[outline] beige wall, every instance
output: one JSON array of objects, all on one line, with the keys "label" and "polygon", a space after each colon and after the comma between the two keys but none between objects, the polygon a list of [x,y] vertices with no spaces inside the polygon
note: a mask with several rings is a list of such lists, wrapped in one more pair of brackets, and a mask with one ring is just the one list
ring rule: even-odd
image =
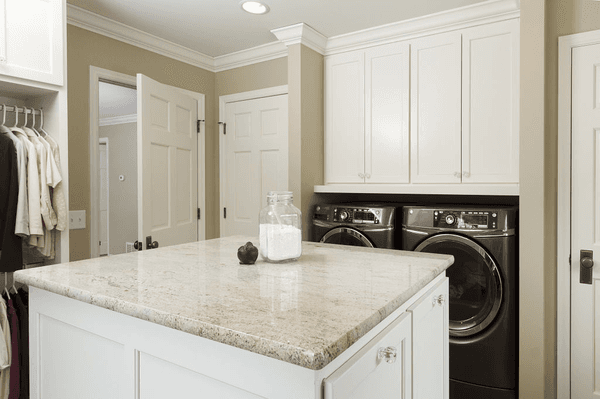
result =
[{"label": "beige wall", "polygon": [[[109,254],[118,254],[126,252],[125,247],[126,242],[133,242],[138,239],[137,184],[137,123],[126,123],[115,125],[103,126],[99,127],[99,138],[108,138],[109,194]],[[122,181],[118,180],[120,175],[126,178]]]},{"label": "beige wall", "polygon": [[89,145],[89,67],[94,66],[134,76],[139,72],[162,83],[205,94],[206,104],[206,158],[205,162],[206,174],[206,238],[218,237],[218,230],[214,231],[214,225],[218,226],[218,181],[213,180],[218,174],[218,142],[215,113],[215,73],[210,72],[128,44],[69,25],[67,29],[68,70],[69,154],[69,174],[70,210],[87,210],[87,229],[70,232],[70,259],[73,261],[90,257],[90,186]]},{"label": "beige wall", "polygon": [[[288,58],[285,57],[216,73],[215,95],[214,120],[218,122],[219,118],[219,97],[226,95],[239,93],[284,85],[288,84]],[[217,136],[214,149],[215,157],[215,163],[212,177],[213,181],[212,192],[207,185],[207,196],[212,195],[218,209],[220,199],[219,150],[219,140]],[[213,221],[214,224],[212,228],[218,238],[220,230],[220,208],[217,212],[217,216]]]},{"label": "beige wall", "polygon": [[324,56],[301,44],[289,46],[288,63],[289,119],[289,160],[290,164],[289,173],[289,189],[294,192],[294,204],[301,210],[303,217],[303,239],[308,240],[309,226],[308,220],[310,200],[314,192],[314,186],[323,184],[324,180]]}]

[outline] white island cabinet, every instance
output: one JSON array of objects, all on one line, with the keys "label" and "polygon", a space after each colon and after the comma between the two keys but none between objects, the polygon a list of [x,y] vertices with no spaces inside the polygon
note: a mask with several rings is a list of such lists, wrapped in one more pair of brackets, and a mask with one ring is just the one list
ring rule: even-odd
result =
[{"label": "white island cabinet", "polygon": [[270,264],[259,261],[254,265],[239,265],[235,250],[252,237],[230,237],[153,250],[20,271],[15,274],[16,280],[30,286],[31,398],[141,398],[145,399],[190,397],[215,398],[340,398],[393,397],[443,399],[448,397],[447,297],[448,285],[444,270],[454,262],[451,256],[311,243],[303,242],[303,255],[296,263]]}]

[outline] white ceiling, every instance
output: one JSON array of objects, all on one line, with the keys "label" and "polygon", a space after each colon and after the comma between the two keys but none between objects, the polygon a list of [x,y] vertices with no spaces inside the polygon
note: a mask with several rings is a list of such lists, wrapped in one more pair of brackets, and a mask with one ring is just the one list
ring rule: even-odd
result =
[{"label": "white ceiling", "polygon": [[107,83],[101,82],[99,84],[99,118],[101,119],[136,114],[137,106],[137,101],[136,90],[129,88]]},{"label": "white ceiling", "polygon": [[270,12],[261,16],[248,14],[241,9],[239,0],[67,0],[69,4],[76,6],[212,57],[216,57],[273,42],[277,40],[270,30],[303,22],[328,38],[377,26],[405,20],[478,3],[485,0],[264,0],[270,8]]}]

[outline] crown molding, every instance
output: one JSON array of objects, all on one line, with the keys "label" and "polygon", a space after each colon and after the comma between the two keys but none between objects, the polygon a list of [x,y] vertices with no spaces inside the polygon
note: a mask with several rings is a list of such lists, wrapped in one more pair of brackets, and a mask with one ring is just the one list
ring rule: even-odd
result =
[{"label": "crown molding", "polygon": [[260,46],[217,57],[214,58],[214,68],[215,72],[219,72],[244,66],[288,56],[288,50],[286,45],[282,42],[276,41]]},{"label": "crown molding", "polygon": [[352,50],[430,35],[508,19],[520,17],[520,0],[489,0],[471,5],[411,19],[337,36],[329,37],[324,55],[329,55]]},{"label": "crown molding", "polygon": [[187,48],[67,3],[67,22],[72,25],[121,41],[212,72],[218,72],[288,56],[288,46],[295,44],[302,44],[325,56],[358,49],[430,35],[477,25],[520,17],[520,0],[488,0],[468,6],[346,34],[327,38],[304,22],[271,30],[278,40],[274,42],[222,56],[214,57]]},{"label": "crown molding", "polygon": [[142,31],[91,12],[71,4],[67,4],[67,22],[72,25],[127,43],[146,50],[214,72],[214,58],[204,54],[160,38]]},{"label": "crown molding", "polygon": [[103,126],[116,125],[128,123],[136,123],[137,121],[137,114],[128,114],[130,115],[125,115],[112,117],[108,117],[99,119],[99,126]]},{"label": "crown molding", "polygon": [[297,24],[271,30],[271,32],[276,36],[278,40],[282,42],[287,46],[295,44],[302,44],[323,55],[325,54],[325,49],[329,40],[320,33],[305,23],[299,23]]}]

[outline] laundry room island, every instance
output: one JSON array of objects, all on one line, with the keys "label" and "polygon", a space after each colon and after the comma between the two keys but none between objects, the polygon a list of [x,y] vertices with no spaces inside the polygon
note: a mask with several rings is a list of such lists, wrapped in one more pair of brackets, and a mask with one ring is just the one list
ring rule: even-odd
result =
[{"label": "laundry room island", "polygon": [[303,242],[303,255],[295,262],[276,264],[259,260],[253,265],[240,265],[236,250],[248,241],[258,244],[258,238],[237,236],[18,271],[14,279],[30,287],[30,360],[31,398],[38,399],[207,397],[212,398],[316,398],[416,397],[432,399],[448,397],[448,284],[444,271],[453,263],[453,256]]}]

